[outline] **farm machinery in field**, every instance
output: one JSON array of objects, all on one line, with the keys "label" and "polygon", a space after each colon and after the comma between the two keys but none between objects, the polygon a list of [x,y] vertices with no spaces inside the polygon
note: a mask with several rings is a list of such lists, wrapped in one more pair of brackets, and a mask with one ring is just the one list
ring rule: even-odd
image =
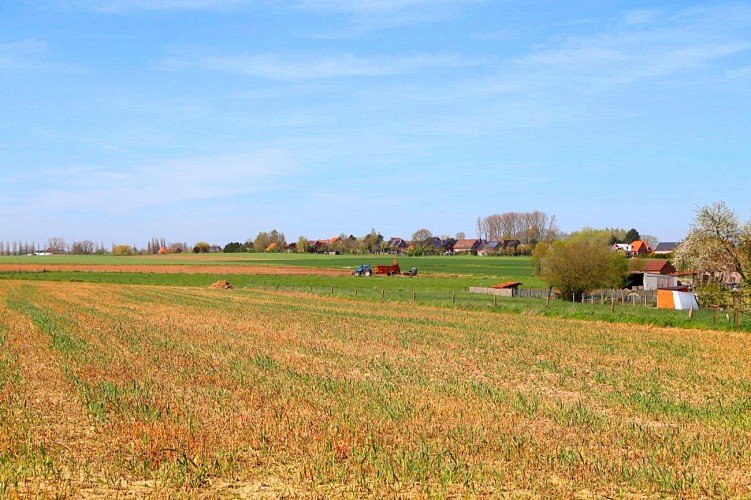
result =
[{"label": "farm machinery in field", "polygon": [[[352,275],[355,276],[364,276],[368,277],[374,275],[396,276],[402,274],[401,271],[399,264],[394,260],[392,265],[376,265],[372,267],[368,264],[364,264],[353,270]],[[403,274],[405,276],[417,276],[417,268],[412,268],[404,273]]]}]

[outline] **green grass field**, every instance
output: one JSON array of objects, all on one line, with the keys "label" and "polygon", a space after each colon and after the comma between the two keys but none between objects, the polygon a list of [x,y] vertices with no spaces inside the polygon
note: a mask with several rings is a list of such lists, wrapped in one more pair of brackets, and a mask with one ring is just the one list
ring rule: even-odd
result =
[{"label": "green grass field", "polygon": [[[249,253],[221,254],[187,254],[163,256],[67,256],[0,256],[0,264],[45,264],[102,265],[190,265],[213,266],[220,265],[285,266],[336,269],[352,269],[364,263],[373,265],[390,264],[394,257],[383,255],[368,255],[358,256],[344,255],[338,256],[307,254],[263,254]],[[429,256],[425,257],[401,257],[397,258],[402,269],[406,270],[416,266],[421,274],[434,274],[463,275],[496,277],[523,282],[527,286],[537,287],[542,286],[542,282],[532,274],[532,266],[530,257],[486,257],[464,256]]]}]

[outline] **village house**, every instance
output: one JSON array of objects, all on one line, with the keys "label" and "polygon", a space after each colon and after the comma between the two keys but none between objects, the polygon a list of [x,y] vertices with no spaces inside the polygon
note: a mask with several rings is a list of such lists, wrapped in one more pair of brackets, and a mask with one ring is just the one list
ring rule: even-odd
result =
[{"label": "village house", "polygon": [[654,249],[653,253],[656,255],[660,255],[667,256],[671,255],[675,250],[679,242],[660,242]]},{"label": "village house", "polygon": [[388,253],[401,255],[407,252],[409,245],[407,241],[401,238],[393,237],[388,240],[386,247],[386,250]]},{"label": "village house", "polygon": [[631,243],[631,255],[634,256],[643,255],[647,254],[652,253],[652,248],[644,241],[640,240],[636,240]]},{"label": "village house", "polygon": [[483,244],[477,250],[477,256],[489,256],[496,255],[502,250],[502,246],[500,241],[490,241]]},{"label": "village house", "polygon": [[631,257],[632,255],[632,248],[631,244],[623,243],[615,243],[612,247],[613,250],[617,252],[621,252],[627,257]]},{"label": "village house", "polygon": [[456,242],[453,247],[453,254],[476,254],[478,249],[482,242],[478,239],[461,239]]},{"label": "village house", "polygon": [[317,253],[329,253],[334,249],[332,248],[336,243],[341,242],[341,236],[335,236],[328,239],[322,239],[309,242],[309,247],[312,252]]}]

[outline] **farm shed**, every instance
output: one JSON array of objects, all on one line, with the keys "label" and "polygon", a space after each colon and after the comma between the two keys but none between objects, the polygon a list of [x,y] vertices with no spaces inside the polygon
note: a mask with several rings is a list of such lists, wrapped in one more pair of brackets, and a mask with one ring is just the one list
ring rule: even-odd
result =
[{"label": "farm shed", "polygon": [[643,267],[641,270],[632,272],[629,277],[629,288],[642,288],[645,290],[655,290],[661,288],[673,287],[677,285],[677,277],[675,274],[676,270],[668,260],[664,259],[640,259],[636,262],[643,262]]},{"label": "farm shed", "polygon": [[492,286],[491,288],[483,287],[470,287],[470,292],[510,297],[517,296],[519,287],[523,283],[519,282],[507,282]]},{"label": "farm shed", "polygon": [[510,281],[499,284],[493,286],[492,289],[499,291],[498,295],[507,296],[515,296],[518,294],[518,290],[522,283],[514,281]]},{"label": "farm shed", "polygon": [[695,295],[686,291],[686,288],[680,287],[676,287],[674,288],[666,288],[658,289],[657,294],[657,305],[659,309],[690,310],[688,309],[698,310],[699,308],[697,299]]},{"label": "farm shed", "polygon": [[669,288],[677,286],[677,277],[672,275],[667,275],[652,273],[644,273],[643,278],[643,286],[644,290],[657,290],[663,288]]},{"label": "farm shed", "polygon": [[643,269],[644,273],[648,273],[666,275],[672,274],[676,272],[675,267],[666,259],[648,259]]}]

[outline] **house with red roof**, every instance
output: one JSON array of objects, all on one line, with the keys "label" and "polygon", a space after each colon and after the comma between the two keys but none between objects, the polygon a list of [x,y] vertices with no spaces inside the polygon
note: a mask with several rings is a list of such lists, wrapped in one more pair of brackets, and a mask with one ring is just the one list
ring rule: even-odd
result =
[{"label": "house with red roof", "polygon": [[648,244],[648,243],[642,240],[636,240],[631,243],[631,255],[635,256],[639,255],[643,255],[647,254],[652,253],[652,248]]},{"label": "house with red roof", "polygon": [[453,252],[455,255],[464,253],[469,254],[475,254],[480,246],[481,242],[479,239],[461,239],[456,242],[453,247]]}]

